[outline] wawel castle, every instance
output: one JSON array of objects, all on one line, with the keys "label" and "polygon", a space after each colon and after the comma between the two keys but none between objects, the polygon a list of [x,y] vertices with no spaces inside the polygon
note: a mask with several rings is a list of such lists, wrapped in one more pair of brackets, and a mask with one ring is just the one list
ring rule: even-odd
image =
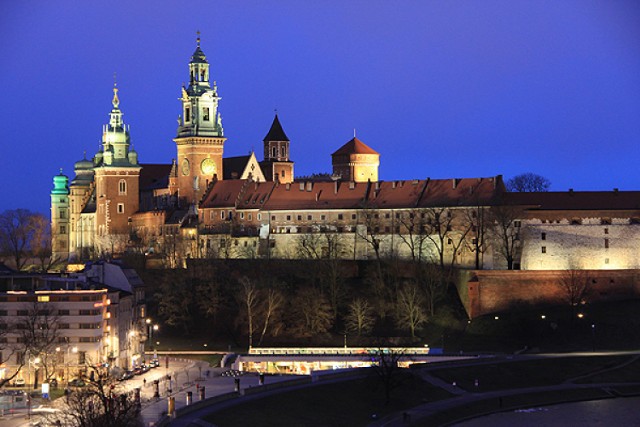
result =
[{"label": "wawel castle", "polygon": [[199,41],[188,65],[189,85],[181,89],[180,117],[175,137],[176,157],[165,164],[145,164],[130,143],[129,125],[124,123],[117,87],[113,89],[112,109],[102,131],[102,148],[91,158],[76,162],[73,180],[62,174],[55,176],[51,204],[54,255],[65,261],[83,260],[135,250],[172,267],[181,266],[190,258],[310,258],[331,257],[358,260],[392,257],[428,260],[444,265],[478,269],[554,270],[571,268],[592,269],[631,269],[640,268],[640,192],[584,192],[508,193],[500,176],[491,177],[381,181],[377,178],[380,154],[355,137],[346,143],[336,140],[332,176],[297,179],[290,151],[296,144],[288,139],[277,115],[266,133],[261,160],[255,153],[239,157],[224,157],[225,135],[219,111],[218,90],[210,75],[210,67]]}]

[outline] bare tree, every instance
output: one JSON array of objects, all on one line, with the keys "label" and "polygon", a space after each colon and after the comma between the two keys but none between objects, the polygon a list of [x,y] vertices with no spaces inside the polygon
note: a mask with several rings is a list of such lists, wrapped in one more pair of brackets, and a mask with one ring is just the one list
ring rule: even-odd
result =
[{"label": "bare tree", "polygon": [[31,249],[31,254],[40,261],[40,271],[45,272],[51,268],[59,260],[52,258],[51,233],[50,222],[44,215],[38,214],[34,214],[32,218],[33,229],[32,240],[30,245]]},{"label": "bare tree", "polygon": [[22,270],[26,264],[31,250],[37,218],[42,215],[33,213],[25,209],[18,209],[5,211],[0,214],[0,250],[12,259],[17,270]]},{"label": "bare tree", "polygon": [[434,207],[426,209],[427,219],[426,223],[428,239],[432,242],[436,250],[440,267],[445,269],[445,255],[449,246],[451,254],[450,265],[453,266],[456,261],[458,252],[461,248],[466,238],[472,227],[472,225],[465,221],[460,221],[456,222],[456,214],[454,210],[446,207]]},{"label": "bare tree", "polygon": [[292,329],[300,336],[310,336],[325,333],[332,327],[334,318],[331,307],[326,298],[319,290],[312,287],[304,287],[299,289],[294,298],[292,304],[292,313],[295,318],[295,324]]},{"label": "bare tree", "polygon": [[507,181],[506,186],[508,191],[517,192],[548,192],[551,185],[551,182],[546,178],[540,175],[529,172],[517,175]]},{"label": "bare tree", "polygon": [[356,332],[358,336],[371,331],[375,323],[375,318],[373,314],[373,309],[366,299],[360,298],[355,298],[349,305],[347,314],[345,317],[345,325],[347,330],[351,332]]},{"label": "bare tree", "polygon": [[382,383],[385,396],[385,405],[388,405],[390,401],[391,393],[394,389],[400,386],[404,379],[404,377],[399,366],[399,361],[405,357],[405,351],[401,349],[387,348],[378,348],[372,355],[374,362],[372,365],[373,370]]},{"label": "bare tree", "polygon": [[46,416],[49,425],[57,425],[69,427],[109,427],[113,426],[126,427],[142,427],[143,423],[140,414],[140,405],[136,398],[135,391],[128,391],[112,377],[108,375],[106,368],[94,366],[89,366],[90,377],[94,380],[87,380],[87,386],[75,390],[68,396],[64,410]]},{"label": "bare tree", "polygon": [[475,254],[475,269],[482,269],[484,264],[483,257],[489,245],[489,240],[490,216],[486,207],[478,205],[469,208],[464,211],[465,220],[470,226],[469,236],[471,241],[467,238],[467,246]]},{"label": "bare tree", "polygon": [[401,240],[409,249],[413,261],[421,261],[424,254],[425,244],[428,239],[427,215],[424,211],[417,209],[412,209],[408,211],[400,213],[398,221],[401,225],[399,236]]},{"label": "bare tree", "polygon": [[424,310],[424,298],[418,287],[415,284],[411,283],[404,286],[398,290],[395,315],[397,325],[401,328],[405,328],[409,330],[412,338],[415,337],[415,330],[427,321],[427,316]]},{"label": "bare tree", "polygon": [[426,301],[425,301],[429,315],[432,316],[435,314],[435,310],[436,304],[446,296],[448,284],[448,274],[434,263],[420,263],[416,268],[416,279],[419,285],[424,291]]},{"label": "bare tree", "polygon": [[373,249],[378,265],[381,260],[381,256],[382,245],[386,237],[382,234],[383,226],[380,216],[380,210],[370,207],[366,207],[361,210],[359,217],[362,223],[356,226],[356,235],[367,243]]},{"label": "bare tree", "polygon": [[590,292],[591,284],[591,278],[590,278],[587,270],[570,269],[564,271],[559,279],[559,283],[565,297],[565,301],[574,309],[580,304],[584,304]]},{"label": "bare tree", "polygon": [[253,281],[252,281],[247,277],[245,276],[238,279],[241,286],[241,291],[239,295],[241,302],[241,304],[246,321],[248,330],[249,349],[253,346],[253,337],[257,312],[257,308],[259,303],[258,291]]},{"label": "bare tree", "polygon": [[262,344],[263,340],[269,329],[273,325],[274,321],[283,309],[285,301],[284,295],[278,289],[268,289],[262,304],[261,313],[263,321],[263,326],[258,345]]},{"label": "bare tree", "polygon": [[188,333],[191,329],[193,320],[194,296],[192,281],[186,279],[176,271],[165,271],[159,283],[158,290],[155,294],[158,306],[158,313],[165,323],[174,327],[180,327],[184,333]]},{"label": "bare tree", "polygon": [[495,249],[497,253],[504,258],[507,263],[507,269],[512,270],[516,259],[517,252],[521,244],[521,238],[523,237],[521,233],[521,220],[524,214],[523,209],[519,207],[510,205],[498,205],[492,207],[490,211],[490,220],[492,224],[491,231],[495,240]]}]

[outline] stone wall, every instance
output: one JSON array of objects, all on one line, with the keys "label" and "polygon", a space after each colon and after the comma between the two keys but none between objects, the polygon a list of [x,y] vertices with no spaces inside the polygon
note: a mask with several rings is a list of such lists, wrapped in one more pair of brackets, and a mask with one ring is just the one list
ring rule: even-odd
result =
[{"label": "stone wall", "polygon": [[[516,271],[499,270],[475,270],[462,274],[458,286],[460,296],[470,319],[487,314],[508,310],[523,304],[532,305],[569,304],[566,291],[562,284],[563,279],[567,274],[566,270]],[[640,297],[640,270],[586,270],[590,283],[590,289],[585,301],[592,302]]]}]

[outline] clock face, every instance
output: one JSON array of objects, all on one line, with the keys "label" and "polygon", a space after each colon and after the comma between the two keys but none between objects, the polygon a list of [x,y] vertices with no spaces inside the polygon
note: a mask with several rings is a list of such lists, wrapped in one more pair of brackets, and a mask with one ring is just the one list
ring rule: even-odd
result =
[{"label": "clock face", "polygon": [[216,171],[216,165],[215,163],[212,159],[208,158],[202,161],[201,166],[201,170],[203,174],[208,175],[213,175]]},{"label": "clock face", "polygon": [[184,158],[186,159],[183,159],[181,167],[182,171],[182,174],[186,176],[187,175],[189,175],[190,171],[190,165],[188,159]]}]

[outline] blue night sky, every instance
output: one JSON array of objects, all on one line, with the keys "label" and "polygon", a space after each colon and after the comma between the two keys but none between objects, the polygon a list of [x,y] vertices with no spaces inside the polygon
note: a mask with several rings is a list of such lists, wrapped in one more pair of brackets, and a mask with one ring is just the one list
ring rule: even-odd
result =
[{"label": "blue night sky", "polygon": [[4,120],[0,136],[0,210],[22,207],[48,213],[52,177],[61,169],[72,178],[74,161],[96,153],[111,104],[114,71],[117,75],[121,106],[141,163],[170,163],[175,154],[176,119],[180,111],[180,85],[188,80],[188,61],[195,48],[196,30],[201,30],[202,45],[222,97],[220,106],[226,138],[225,156],[243,155],[253,148],[262,160],[262,140],[270,126],[275,108],[290,140],[296,175],[332,170],[330,154],[350,139],[355,127],[358,138],[381,153],[380,179],[455,178],[516,174],[531,171],[550,178],[553,190],[640,190],[640,3],[636,1],[321,1],[207,1],[197,2],[153,1],[3,1],[0,5],[0,115]]}]

